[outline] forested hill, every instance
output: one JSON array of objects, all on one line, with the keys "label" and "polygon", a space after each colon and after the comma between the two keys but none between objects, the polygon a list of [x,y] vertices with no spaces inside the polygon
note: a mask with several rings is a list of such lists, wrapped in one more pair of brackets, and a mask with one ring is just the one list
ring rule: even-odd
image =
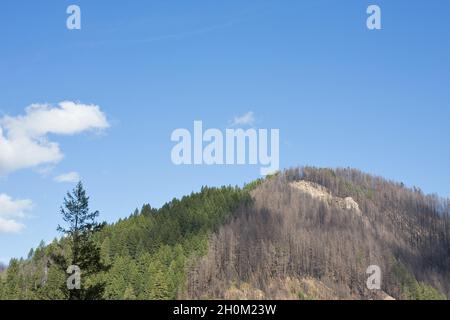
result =
[{"label": "forested hill", "polygon": [[[243,188],[204,188],[199,192],[168,203],[158,210],[146,205],[129,217],[111,225],[107,225],[93,235],[95,244],[100,248],[102,262],[111,267],[107,270],[83,281],[105,283],[103,299],[173,299],[177,298],[292,299],[380,299],[392,297],[396,299],[444,299],[450,296],[450,225],[448,200],[425,195],[417,188],[413,189],[350,169],[320,169],[307,167],[287,171],[252,183]],[[65,290],[66,274],[56,264],[53,258],[56,251],[68,255],[67,239],[63,238],[48,245],[42,244],[30,253],[27,259],[12,260],[7,270],[1,272],[0,299],[63,299],[67,297]],[[368,290],[366,268],[371,265],[378,265],[382,272],[382,290]]]},{"label": "forested hill", "polygon": [[[94,282],[106,281],[104,299],[175,299],[183,290],[185,281],[186,267],[189,262],[206,253],[208,238],[212,231],[228,220],[238,207],[250,204],[249,193],[238,188],[224,187],[222,188],[202,188],[201,192],[168,203],[158,210],[146,205],[129,217],[114,224],[105,226],[93,236],[100,249],[103,262],[111,266],[109,271],[88,280]],[[63,239],[46,246],[42,243],[37,249],[31,251],[26,260],[12,260],[4,277],[0,292],[0,297],[8,299],[65,299],[68,293],[64,289],[66,282],[66,275],[51,258],[55,252],[70,250]]]},{"label": "forested hill", "polygon": [[[192,298],[213,297],[217,298],[326,299],[436,299],[448,297],[450,292],[450,234],[449,201],[433,196],[426,196],[417,188],[410,190],[400,184],[391,182],[350,169],[331,170],[327,169],[304,168],[287,171],[283,174],[264,182],[251,192],[253,203],[250,208],[244,208],[214,234],[210,240],[208,253],[189,274],[187,295]],[[367,290],[367,268],[372,265],[380,266],[382,274],[382,291]]]}]

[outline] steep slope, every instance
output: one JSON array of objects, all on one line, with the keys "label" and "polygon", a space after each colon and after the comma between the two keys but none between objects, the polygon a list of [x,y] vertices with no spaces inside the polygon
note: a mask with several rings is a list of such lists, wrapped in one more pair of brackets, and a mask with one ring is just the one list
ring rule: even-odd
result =
[{"label": "steep slope", "polygon": [[[251,208],[245,208],[227,224],[222,226],[211,238],[208,254],[189,271],[188,298],[226,298],[230,295],[243,298],[382,299],[392,297],[399,299],[444,298],[439,292],[450,295],[450,255],[448,202],[433,196],[425,196],[418,189],[410,190],[397,184],[350,169],[335,170],[304,168],[289,171],[265,182],[251,191],[254,202]],[[382,271],[382,288],[384,292],[368,290],[366,268],[371,265],[378,265]]]}]

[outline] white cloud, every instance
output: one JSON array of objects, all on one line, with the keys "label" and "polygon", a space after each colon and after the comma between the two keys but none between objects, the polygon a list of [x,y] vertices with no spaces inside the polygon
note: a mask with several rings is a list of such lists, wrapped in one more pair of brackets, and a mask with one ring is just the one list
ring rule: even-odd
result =
[{"label": "white cloud", "polygon": [[19,223],[12,219],[4,219],[0,217],[0,234],[9,233],[19,233],[26,227],[21,223]]},{"label": "white cloud", "polygon": [[26,227],[18,220],[25,218],[26,213],[32,209],[33,205],[32,201],[27,199],[23,200],[14,200],[9,196],[5,194],[0,194],[0,233],[18,233]]},{"label": "white cloud", "polygon": [[26,211],[32,210],[32,201],[27,199],[25,200],[14,200],[9,196],[5,194],[0,194],[0,216],[7,217],[24,217]]},{"label": "white cloud", "polygon": [[54,178],[55,181],[61,183],[75,183],[81,180],[81,179],[80,175],[76,172],[71,172],[63,174],[62,174]]},{"label": "white cloud", "polygon": [[13,117],[7,116],[0,118],[0,175],[4,175],[20,169],[45,165],[54,164],[62,160],[63,156],[58,144],[49,140],[47,134],[72,135],[91,130],[100,130],[109,127],[105,114],[101,111],[99,106],[95,105],[86,105],[68,101],[64,101],[55,106],[44,104],[33,104],[25,109],[25,115]]},{"label": "white cloud", "polygon": [[232,122],[231,126],[246,126],[244,125],[252,126],[255,121],[254,117],[254,113],[251,111],[248,112],[244,114],[245,115],[235,117],[233,121]]}]

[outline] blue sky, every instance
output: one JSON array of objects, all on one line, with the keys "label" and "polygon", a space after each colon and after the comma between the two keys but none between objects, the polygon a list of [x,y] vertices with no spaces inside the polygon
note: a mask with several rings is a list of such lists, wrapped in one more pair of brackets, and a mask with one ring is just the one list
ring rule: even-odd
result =
[{"label": "blue sky", "polygon": [[[132,1],[38,1],[8,0],[1,3],[0,14],[0,118],[24,116],[28,105],[46,103],[56,106],[63,100],[98,106],[107,119],[108,127],[100,130],[94,125],[73,135],[49,134],[45,138],[56,143],[63,158],[51,165],[29,166],[3,173],[0,179],[0,194],[24,208],[24,216],[16,217],[25,227],[19,233],[0,233],[0,261],[8,261],[11,256],[23,256],[42,239],[49,241],[59,234],[54,230],[61,221],[58,211],[66,191],[74,184],[56,182],[54,177],[71,172],[80,174],[91,197],[91,208],[100,210],[102,219],[111,222],[126,216],[145,202],[157,207],[170,200],[200,189],[202,185],[242,184],[259,177],[259,166],[173,166],[170,157],[172,131],[177,128],[192,128],[194,120],[202,120],[205,127],[225,129],[234,118],[253,111],[255,128],[280,128],[280,160],[282,168],[305,164],[328,167],[353,167],[422,188],[425,192],[450,197],[449,141],[450,135],[450,26],[448,22],[449,1],[316,0],[300,1]],[[382,30],[370,31],[366,28],[366,9],[369,4],[378,4],[382,11]],[[66,7],[71,4],[79,4],[82,14],[82,30],[69,31],[66,27]]]}]

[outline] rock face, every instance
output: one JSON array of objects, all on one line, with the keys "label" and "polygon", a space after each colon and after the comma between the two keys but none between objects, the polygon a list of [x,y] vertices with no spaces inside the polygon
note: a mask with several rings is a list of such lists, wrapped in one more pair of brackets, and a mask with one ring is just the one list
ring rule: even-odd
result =
[{"label": "rock face", "polygon": [[361,211],[357,202],[352,199],[354,198],[350,197],[346,197],[344,200],[345,209],[348,210],[354,210],[359,212]]},{"label": "rock face", "polygon": [[315,183],[302,180],[298,181],[296,181],[291,183],[290,185],[295,188],[310,195],[311,197],[324,201],[328,201],[332,200],[333,196],[331,194],[326,188]]},{"label": "rock face", "polygon": [[291,182],[290,185],[293,188],[302,192],[310,195],[314,199],[322,201],[326,203],[330,206],[336,206],[353,214],[357,219],[361,219],[366,228],[370,227],[369,221],[367,217],[363,215],[358,203],[351,197],[347,197],[343,198],[335,196],[326,188],[318,184],[307,181],[301,180],[299,181]]},{"label": "rock face", "polygon": [[357,202],[351,197],[342,198],[334,196],[324,187],[314,183],[302,180],[290,183],[292,187],[310,195],[312,198],[320,200],[326,202],[330,205],[336,204],[343,209],[347,210],[354,211],[360,215],[361,211]]}]

